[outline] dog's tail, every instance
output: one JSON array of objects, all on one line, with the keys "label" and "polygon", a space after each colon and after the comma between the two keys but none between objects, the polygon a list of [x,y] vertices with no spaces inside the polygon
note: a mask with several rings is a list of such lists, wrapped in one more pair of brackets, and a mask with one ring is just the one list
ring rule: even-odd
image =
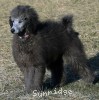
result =
[{"label": "dog's tail", "polygon": [[67,29],[68,33],[73,33],[71,34],[75,33],[73,34],[77,36],[78,34],[79,36],[79,33],[74,31],[72,27],[73,25],[73,15],[67,15],[62,18],[62,23],[66,29]]},{"label": "dog's tail", "polygon": [[71,28],[72,27],[73,19],[73,15],[67,15],[62,18],[62,22],[65,27],[67,27]]}]

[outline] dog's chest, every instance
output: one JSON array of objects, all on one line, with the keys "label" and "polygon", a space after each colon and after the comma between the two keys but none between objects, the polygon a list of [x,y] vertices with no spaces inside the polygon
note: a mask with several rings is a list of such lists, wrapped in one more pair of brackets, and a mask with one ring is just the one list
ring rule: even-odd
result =
[{"label": "dog's chest", "polygon": [[[13,54],[15,61],[19,64],[26,65],[27,62],[30,62],[30,58],[31,59],[29,55],[29,54],[24,53],[26,52],[20,51],[13,49]],[[18,47],[18,49],[19,49],[19,48]]]},{"label": "dog's chest", "polygon": [[16,42],[14,41],[12,48],[13,48],[13,54],[15,61],[19,64],[23,65],[23,64],[27,66],[38,65],[36,64],[43,63],[43,62],[42,59],[43,61],[41,54],[42,54],[41,51],[40,46],[37,45],[37,43],[32,43],[34,42],[30,43],[26,43],[28,44]]},{"label": "dog's chest", "polygon": [[[20,64],[26,64],[31,62],[31,59],[34,60],[32,59],[33,53],[31,53],[34,51],[30,49],[33,49],[30,47],[32,47],[29,43],[28,45],[24,43],[22,43],[14,42],[12,47],[13,51],[13,55],[16,62]],[[31,52],[31,51],[32,51],[32,52]]]}]

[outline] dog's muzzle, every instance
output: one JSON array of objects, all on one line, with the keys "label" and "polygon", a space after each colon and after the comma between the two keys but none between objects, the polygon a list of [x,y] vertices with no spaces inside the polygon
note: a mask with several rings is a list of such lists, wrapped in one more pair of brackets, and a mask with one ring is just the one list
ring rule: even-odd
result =
[{"label": "dog's muzzle", "polygon": [[11,31],[14,35],[15,30],[15,28],[14,30],[12,27]]}]

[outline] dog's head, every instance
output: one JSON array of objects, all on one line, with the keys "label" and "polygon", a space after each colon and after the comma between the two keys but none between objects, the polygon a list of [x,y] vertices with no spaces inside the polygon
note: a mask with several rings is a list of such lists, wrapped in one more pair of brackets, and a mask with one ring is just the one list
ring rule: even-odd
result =
[{"label": "dog's head", "polygon": [[36,27],[38,23],[38,17],[35,10],[29,6],[24,6],[20,5],[16,7],[11,11],[11,15],[9,21],[11,27],[11,31],[13,34],[17,34],[21,37],[28,37],[28,35],[32,33],[33,34],[34,33],[35,34]]}]

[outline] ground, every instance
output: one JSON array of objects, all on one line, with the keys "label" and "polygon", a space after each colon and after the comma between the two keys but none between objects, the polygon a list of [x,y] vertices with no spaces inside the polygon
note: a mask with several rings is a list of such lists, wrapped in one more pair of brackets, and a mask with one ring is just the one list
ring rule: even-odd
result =
[{"label": "ground", "polygon": [[[39,96],[34,97],[33,94],[34,93],[25,95],[24,93],[24,89],[23,76],[13,59],[12,54],[11,45],[12,35],[10,32],[9,23],[8,25],[10,12],[16,5],[21,4],[28,4],[35,8],[36,10],[39,14],[41,20],[49,19],[56,20],[60,20],[61,17],[67,14],[73,14],[74,16],[74,26],[75,30],[79,32],[81,36],[79,36],[83,43],[85,48],[85,51],[87,55],[89,60],[88,60],[92,66],[92,68],[95,72],[95,73],[99,75],[99,0],[51,0],[0,0],[0,100],[99,100],[99,82],[93,85],[89,85],[84,83],[80,80],[75,81],[71,82],[63,87],[59,89],[54,89],[52,94],[46,96],[42,96],[38,97]],[[68,75],[70,80],[72,80],[71,72],[69,70]],[[48,73],[46,73],[46,77],[50,77]],[[58,93],[56,94],[53,92],[57,91]],[[67,89],[68,93],[66,93]],[[64,93],[65,90],[65,94]]]}]

